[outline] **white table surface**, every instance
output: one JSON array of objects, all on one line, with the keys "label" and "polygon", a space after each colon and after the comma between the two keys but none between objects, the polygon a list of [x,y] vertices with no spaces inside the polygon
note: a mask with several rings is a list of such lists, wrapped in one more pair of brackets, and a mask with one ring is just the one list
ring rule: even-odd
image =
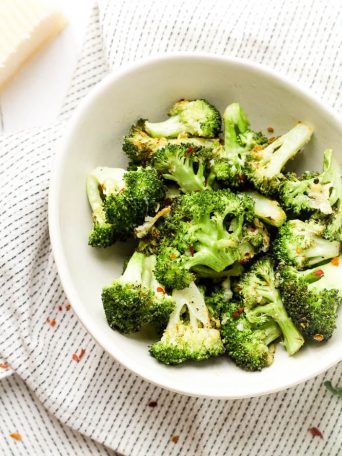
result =
[{"label": "white table surface", "polygon": [[0,95],[0,131],[9,132],[17,131],[35,126],[46,125],[54,121],[59,112],[68,88],[80,51],[88,19],[94,0],[52,0],[57,7],[63,11],[68,20],[68,24],[64,30],[53,42],[31,61]]}]

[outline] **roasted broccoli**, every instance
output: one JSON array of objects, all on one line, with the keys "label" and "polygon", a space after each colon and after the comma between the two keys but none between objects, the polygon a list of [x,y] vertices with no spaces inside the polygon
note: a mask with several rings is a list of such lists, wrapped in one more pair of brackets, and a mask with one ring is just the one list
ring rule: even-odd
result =
[{"label": "roasted broccoli", "polygon": [[276,239],[273,245],[273,252],[278,261],[282,261],[299,269],[303,269],[317,264],[338,256],[340,252],[340,242],[336,241],[330,241],[323,238],[325,227],[324,225],[313,220],[306,221],[296,220],[290,220],[281,227],[279,231]]},{"label": "roasted broccoli", "polygon": [[155,256],[146,256],[141,253],[135,252],[130,259],[122,276],[114,280],[111,285],[103,288],[102,293],[102,301],[108,323],[110,327],[118,330],[123,333],[130,333],[138,331],[142,327],[153,322],[157,324],[166,326],[169,317],[175,306],[173,298],[167,295],[163,287],[159,284],[154,275],[153,271],[155,264]]},{"label": "roasted broccoli", "polygon": [[156,152],[162,148],[171,145],[186,145],[191,151],[191,147],[196,148],[204,148],[213,155],[217,154],[222,148],[219,139],[212,139],[193,137],[166,138],[162,137],[158,138],[154,138],[144,131],[145,120],[140,119],[136,124],[132,126],[129,133],[124,137],[123,146],[123,150],[130,160],[130,167],[145,166],[150,164]]},{"label": "roasted broccoli", "polygon": [[157,123],[152,123],[146,120],[143,127],[150,136],[159,138],[163,137],[168,138],[178,137],[179,135],[188,136],[195,136],[209,138],[213,138],[217,137],[221,129],[221,117],[217,109],[205,100],[200,99],[192,101],[186,100],[181,100],[174,104],[169,113],[170,118],[165,121]]},{"label": "roasted broccoli", "polygon": [[263,324],[270,320],[275,321],[280,327],[284,340],[284,345],[288,353],[292,355],[300,349],[304,342],[303,337],[287,314],[281,298],[280,292],[277,287],[273,262],[270,257],[263,257],[256,262],[247,273],[243,274],[241,278],[236,285],[235,289],[242,299],[243,306],[248,320],[251,324]]},{"label": "roasted broccoli", "polygon": [[320,342],[328,340],[331,337],[336,325],[337,312],[338,308],[342,301],[342,256],[338,256],[322,266],[303,271],[299,271],[292,266],[282,264],[279,269],[280,286],[285,305],[289,315],[304,336],[306,340]]},{"label": "roasted broccoli", "polygon": [[118,194],[125,186],[124,180],[125,170],[118,168],[112,168],[100,167],[93,170],[87,177],[87,181],[86,183],[88,199],[92,210],[93,224],[93,228],[89,235],[88,244],[94,247],[108,247],[114,243],[116,236],[114,226],[108,221],[104,205],[105,199],[111,194]]},{"label": "roasted broccoli", "polygon": [[178,145],[168,145],[158,150],[155,154],[153,160],[153,167],[166,179],[176,182],[184,193],[199,191],[205,190],[208,186],[206,172],[206,166],[210,158],[207,149],[193,146],[188,146],[184,144]]},{"label": "roasted broccoli", "polygon": [[276,227],[280,227],[286,220],[286,214],[277,201],[273,199],[270,199],[256,192],[252,191],[248,191],[244,193],[246,194],[253,200],[254,204],[254,208],[255,216],[261,220],[268,224]]},{"label": "roasted broccoli", "polygon": [[251,258],[260,251],[267,249],[269,239],[267,231],[260,221],[253,219],[253,203],[248,197],[234,195],[230,190],[221,190],[217,191],[205,190],[205,191],[186,194],[179,198],[173,207],[171,216],[166,220],[165,232],[157,258],[156,275],[159,281],[167,287],[179,289],[186,288],[195,277],[192,268],[203,266],[217,272],[221,272],[237,261],[245,261]]},{"label": "roasted broccoli", "polygon": [[254,147],[248,154],[246,165],[246,172],[249,179],[262,193],[268,194],[272,194],[276,193],[281,182],[284,178],[282,171],[287,162],[295,156],[310,139],[312,134],[312,129],[303,123],[298,123],[295,127],[285,134],[279,137],[265,147],[261,146]]},{"label": "roasted broccoli", "polygon": [[225,182],[228,186],[239,187],[246,181],[245,171],[245,167],[247,155],[250,150],[257,145],[262,145],[267,144],[267,139],[261,133],[257,133],[249,129],[249,122],[241,106],[237,103],[233,103],[228,106],[225,111],[223,116],[224,130],[224,148],[216,150],[217,156],[213,164],[212,172],[217,180]]},{"label": "roasted broccoli", "polygon": [[280,191],[280,197],[285,208],[292,211],[295,215],[310,212],[314,212],[324,214],[333,214],[341,202],[342,196],[342,183],[340,167],[333,155],[331,148],[324,151],[323,171],[321,174],[313,173],[305,173],[300,179],[293,173],[289,173],[286,180],[281,184]]},{"label": "roasted broccoli", "polygon": [[272,343],[282,335],[278,325],[272,319],[260,325],[252,325],[246,317],[242,304],[237,302],[232,302],[227,305],[222,313],[221,326],[221,335],[224,346],[227,353],[236,365],[246,370],[253,371],[257,371],[272,364],[276,346]]},{"label": "roasted broccoli", "polygon": [[207,308],[202,293],[194,283],[190,283],[189,287],[182,290],[177,290],[172,293],[172,297],[176,304],[163,335],[160,341],[153,344],[150,348],[151,355],[164,364],[178,364],[188,360],[194,360],[198,361],[218,356],[224,352],[219,330],[212,326]]},{"label": "roasted broccoli", "polygon": [[140,225],[144,222],[146,215],[154,215],[159,204],[163,201],[165,194],[164,187],[158,176],[157,170],[149,167],[145,168],[140,168],[135,171],[127,171],[123,176],[124,185],[118,192],[112,192],[107,195],[104,200],[104,206],[108,222],[112,224],[116,238],[123,240],[128,238],[133,232],[134,228]]}]

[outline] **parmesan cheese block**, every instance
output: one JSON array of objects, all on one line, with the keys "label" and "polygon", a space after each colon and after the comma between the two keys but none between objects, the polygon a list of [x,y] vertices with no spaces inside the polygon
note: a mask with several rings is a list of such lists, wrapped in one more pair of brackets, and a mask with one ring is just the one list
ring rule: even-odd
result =
[{"label": "parmesan cheese block", "polygon": [[66,23],[65,17],[59,12],[54,9],[52,5],[40,0],[0,0],[0,90],[8,83],[29,60],[52,40],[64,27]]}]

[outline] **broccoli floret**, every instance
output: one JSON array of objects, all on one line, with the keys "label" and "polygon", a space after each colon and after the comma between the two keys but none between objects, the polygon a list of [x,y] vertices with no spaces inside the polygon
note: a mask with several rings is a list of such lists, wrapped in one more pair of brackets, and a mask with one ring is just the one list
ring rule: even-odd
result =
[{"label": "broccoli floret", "polygon": [[149,167],[145,168],[140,168],[135,171],[126,171],[123,177],[124,185],[120,192],[112,192],[105,198],[104,203],[107,219],[112,225],[117,239],[125,240],[132,234],[134,229],[143,223],[146,215],[154,215],[158,205],[163,201],[165,194],[164,187],[159,178],[157,171],[152,168]]},{"label": "broccoli floret", "polygon": [[267,144],[267,139],[261,133],[257,133],[249,129],[249,122],[244,111],[238,103],[233,103],[228,106],[225,111],[223,116],[224,128],[224,147],[219,151],[213,165],[212,172],[218,181],[224,181],[228,186],[238,187],[245,182],[246,178],[245,173],[245,167],[247,154],[254,146],[259,145]]},{"label": "broccoli floret", "polygon": [[280,292],[276,286],[276,280],[273,262],[270,257],[262,257],[251,267],[250,271],[244,274],[236,285],[236,290],[242,299],[247,319],[253,324],[261,324],[265,323],[269,320],[274,320],[279,326],[282,332],[284,340],[284,345],[288,353],[292,355],[298,351],[304,343],[304,339],[292,321],[288,316],[281,298]]},{"label": "broccoli floret", "polygon": [[172,214],[166,222],[165,235],[157,258],[156,275],[159,281],[169,288],[184,289],[195,277],[191,269],[199,266],[208,268],[221,273],[229,266],[238,261],[245,262],[265,247],[265,236],[268,240],[267,231],[258,219],[253,220],[253,203],[248,197],[235,195],[227,189],[218,191],[207,190],[183,195],[173,207]]},{"label": "broccoli floret", "polygon": [[227,277],[221,283],[214,286],[210,292],[206,294],[205,298],[205,302],[208,309],[211,320],[214,322],[216,327],[219,328],[220,326],[220,321],[222,312],[226,309],[228,303],[232,300],[233,296],[231,285],[231,277]]},{"label": "broccoli floret", "polygon": [[295,127],[285,134],[275,140],[265,147],[259,146],[255,147],[249,152],[246,165],[247,173],[248,177],[258,190],[266,194],[274,194],[278,189],[280,183],[284,178],[282,170],[288,161],[293,158],[310,139],[312,134],[312,129],[308,126],[302,123],[298,123]]},{"label": "broccoli floret", "polygon": [[116,237],[114,227],[107,219],[104,203],[105,199],[111,194],[116,194],[124,188],[124,178],[125,170],[118,168],[113,168],[99,167],[95,169],[88,175],[86,184],[88,200],[92,209],[93,225],[92,231],[90,232],[88,240],[89,245],[95,247],[107,247],[113,244]]},{"label": "broccoli floret", "polygon": [[116,329],[123,333],[130,333],[138,331],[144,326],[150,323],[166,326],[169,317],[175,306],[174,300],[166,294],[164,288],[159,284],[154,275],[153,271],[156,261],[155,256],[146,256],[141,253],[135,252],[130,259],[122,276],[117,279],[110,285],[104,288],[102,292],[102,301],[108,323],[111,328]]},{"label": "broccoli floret", "polygon": [[298,269],[303,269],[317,264],[339,255],[340,251],[340,242],[336,241],[330,241],[323,238],[325,227],[323,224],[310,220],[305,222],[300,220],[290,220],[280,228],[278,235],[273,245],[273,250],[275,257],[279,260],[294,266]]},{"label": "broccoli floret", "polygon": [[198,361],[218,356],[224,352],[219,330],[215,329],[211,324],[208,311],[202,294],[195,284],[191,283],[186,289],[174,291],[172,296],[176,304],[175,308],[170,317],[168,324],[160,341],[153,344],[150,348],[151,355],[164,364],[178,364],[188,360],[193,360]]},{"label": "broccoli floret", "polygon": [[168,120],[157,123],[152,123],[145,120],[144,129],[150,136],[160,138],[160,137],[171,138],[181,135],[186,136],[196,136],[210,138],[218,137],[221,127],[221,118],[219,113],[215,107],[210,104],[205,100],[198,99],[193,101],[185,100],[177,101],[168,113],[170,117]]},{"label": "broccoli floret", "polygon": [[253,325],[247,320],[242,304],[235,302],[230,302],[222,314],[221,327],[221,337],[227,353],[236,365],[246,370],[253,371],[258,371],[265,367],[270,366],[274,360],[275,347],[272,343],[281,336],[281,332],[277,324],[272,320],[260,325]]},{"label": "broccoli floret", "polygon": [[205,190],[208,186],[206,178],[206,165],[209,157],[206,149],[181,144],[179,145],[169,145],[158,150],[154,156],[153,163],[153,167],[167,180],[175,181],[179,186],[181,190],[185,193]]},{"label": "broccoli floret", "polygon": [[342,256],[339,256],[328,263],[318,267],[303,271],[299,271],[292,266],[286,265],[281,265],[279,269],[280,283],[283,298],[288,313],[299,329],[304,336],[306,340],[320,342],[328,340],[332,335],[336,325],[337,314],[337,310],[342,301]]},{"label": "broccoli floret", "polygon": [[145,119],[140,119],[136,124],[132,126],[128,134],[124,137],[123,146],[123,150],[130,160],[130,167],[142,166],[146,166],[150,164],[156,152],[162,148],[171,145],[184,145],[190,148],[204,148],[212,154],[217,153],[222,147],[219,140],[217,139],[195,138],[197,137],[187,138],[181,137],[172,139],[168,139],[163,137],[158,138],[154,138],[144,131]]},{"label": "broccoli floret", "polygon": [[249,191],[245,193],[254,201],[254,210],[256,217],[260,219],[266,223],[273,226],[280,227],[286,220],[286,214],[279,204],[277,200],[270,199],[256,192]]},{"label": "broccoli floret", "polygon": [[340,169],[339,165],[333,155],[331,149],[327,149],[324,153],[323,171],[321,174],[313,173],[305,173],[300,179],[293,173],[288,174],[286,180],[281,184],[280,191],[280,197],[285,208],[292,211],[295,215],[308,212],[315,212],[323,214],[333,214],[335,205],[337,206],[342,198],[342,183]]}]

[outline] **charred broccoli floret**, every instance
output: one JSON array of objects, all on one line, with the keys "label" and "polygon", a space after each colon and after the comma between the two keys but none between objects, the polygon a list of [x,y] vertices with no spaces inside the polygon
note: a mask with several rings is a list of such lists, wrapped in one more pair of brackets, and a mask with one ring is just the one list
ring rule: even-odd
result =
[{"label": "charred broccoli floret", "polygon": [[191,146],[190,147],[184,144],[178,145],[168,145],[158,150],[154,156],[153,161],[153,167],[166,179],[176,182],[184,193],[199,191],[205,190],[208,186],[206,172],[206,166],[210,158],[207,149]]},{"label": "charred broccoli floret", "polygon": [[295,156],[310,139],[312,134],[312,129],[303,123],[298,123],[295,127],[285,134],[279,137],[265,147],[259,146],[254,147],[249,153],[246,165],[248,179],[263,193],[268,194],[273,194],[277,191],[280,184],[284,177],[282,171],[287,162]]},{"label": "charred broccoli floret", "polygon": [[305,173],[300,179],[293,173],[288,174],[286,180],[281,184],[280,191],[280,197],[285,208],[292,211],[294,214],[298,214],[310,212],[314,212],[327,215],[335,213],[335,206],[341,205],[342,193],[342,183],[340,167],[333,155],[331,149],[327,149],[324,153],[323,171],[321,174],[313,173]]},{"label": "charred broccoli floret", "polygon": [[118,194],[124,187],[124,178],[125,170],[118,168],[114,168],[98,167],[91,172],[87,177],[87,181],[86,183],[88,199],[92,210],[93,224],[93,228],[89,235],[88,242],[90,246],[97,247],[107,247],[113,244],[116,239],[116,233],[113,225],[108,221],[104,205],[104,202],[110,194]]},{"label": "charred broccoli floret", "polygon": [[146,215],[154,215],[159,203],[163,201],[165,194],[164,187],[158,176],[157,170],[149,167],[145,168],[140,168],[135,171],[128,171],[123,174],[123,187],[117,192],[111,192],[104,199],[104,207],[108,221],[113,227],[116,238],[122,240],[126,239],[132,234],[134,229],[143,223]]},{"label": "charred broccoli floret", "polygon": [[135,252],[130,259],[122,276],[112,282],[112,284],[104,288],[102,292],[102,301],[108,323],[111,328],[116,329],[123,333],[130,333],[138,331],[144,326],[150,323],[155,323],[159,326],[166,325],[169,317],[175,306],[174,300],[166,294],[164,288],[159,284],[154,275],[153,271],[155,264],[155,256],[146,256],[141,253]]},{"label": "charred broccoli floret", "polygon": [[290,220],[280,228],[278,235],[273,245],[273,252],[278,261],[282,261],[294,266],[298,269],[303,269],[317,264],[338,256],[340,252],[340,242],[336,241],[330,241],[323,238],[325,227],[323,224],[312,220],[307,221],[295,220]]},{"label": "charred broccoli floret", "polygon": [[292,355],[298,351],[304,343],[304,339],[286,312],[281,296],[276,284],[276,280],[273,262],[270,257],[263,257],[256,262],[247,273],[243,274],[235,288],[241,297],[248,321],[253,324],[262,324],[272,320],[277,323],[281,330],[284,340],[284,345],[288,353]]},{"label": "charred broccoli floret", "polygon": [[217,109],[205,100],[200,99],[192,101],[186,100],[181,100],[174,104],[169,113],[170,118],[165,121],[157,123],[152,123],[146,120],[143,127],[150,136],[159,138],[162,137],[169,138],[178,137],[179,135],[212,138],[218,136],[221,128],[221,117]]},{"label": "charred broccoli floret", "polygon": [[267,198],[259,193],[253,191],[244,192],[254,201],[254,208],[255,216],[261,220],[268,224],[276,227],[280,227],[286,220],[286,214],[279,204],[277,200]]},{"label": "charred broccoli floret", "polygon": [[167,287],[179,289],[185,288],[195,278],[192,269],[201,266],[220,272],[237,261],[245,261],[251,258],[260,251],[267,248],[269,239],[267,231],[260,221],[253,219],[253,203],[248,197],[235,195],[227,189],[218,191],[206,190],[183,195],[173,207],[172,214],[166,222],[165,235],[157,258],[156,273],[157,279]]},{"label": "charred broccoli floret", "polygon": [[245,168],[247,154],[251,149],[257,145],[262,145],[267,144],[267,139],[260,133],[256,133],[249,128],[249,122],[241,106],[237,103],[231,103],[226,109],[223,116],[224,130],[224,148],[217,150],[217,155],[212,168],[212,172],[217,180],[225,182],[229,186],[238,187],[246,181]]},{"label": "charred broccoli floret", "polygon": [[178,364],[188,360],[202,360],[222,354],[224,350],[219,331],[212,326],[207,308],[202,294],[195,284],[191,283],[188,287],[182,290],[177,290],[172,293],[172,298],[175,300],[176,306],[170,317],[168,324],[160,341],[153,344],[150,348],[151,355],[164,364]]},{"label": "charred broccoli floret", "polygon": [[227,353],[237,366],[250,371],[258,371],[271,365],[274,359],[275,347],[273,342],[281,336],[281,332],[277,324],[272,320],[266,322],[260,325],[255,325],[251,324],[244,313],[244,309],[241,303],[231,302],[226,307],[222,314],[221,327],[221,335],[223,343]]},{"label": "charred broccoli floret", "polygon": [[281,290],[285,305],[289,315],[304,336],[306,340],[320,342],[328,340],[332,335],[336,325],[337,313],[338,308],[342,301],[342,255],[335,258],[328,263],[318,267],[303,271],[299,271],[292,266],[286,265],[281,265],[279,272]]},{"label": "charred broccoli floret", "polygon": [[213,155],[217,153],[222,147],[218,139],[210,139],[194,137],[189,138],[180,136],[179,138],[167,138],[161,137],[156,138],[149,135],[144,129],[145,121],[144,119],[140,119],[136,124],[132,126],[128,134],[124,137],[123,146],[123,150],[130,160],[130,167],[145,166],[150,164],[156,152],[162,148],[170,145],[182,145],[186,146],[190,149],[191,147],[198,148],[204,148]]}]

